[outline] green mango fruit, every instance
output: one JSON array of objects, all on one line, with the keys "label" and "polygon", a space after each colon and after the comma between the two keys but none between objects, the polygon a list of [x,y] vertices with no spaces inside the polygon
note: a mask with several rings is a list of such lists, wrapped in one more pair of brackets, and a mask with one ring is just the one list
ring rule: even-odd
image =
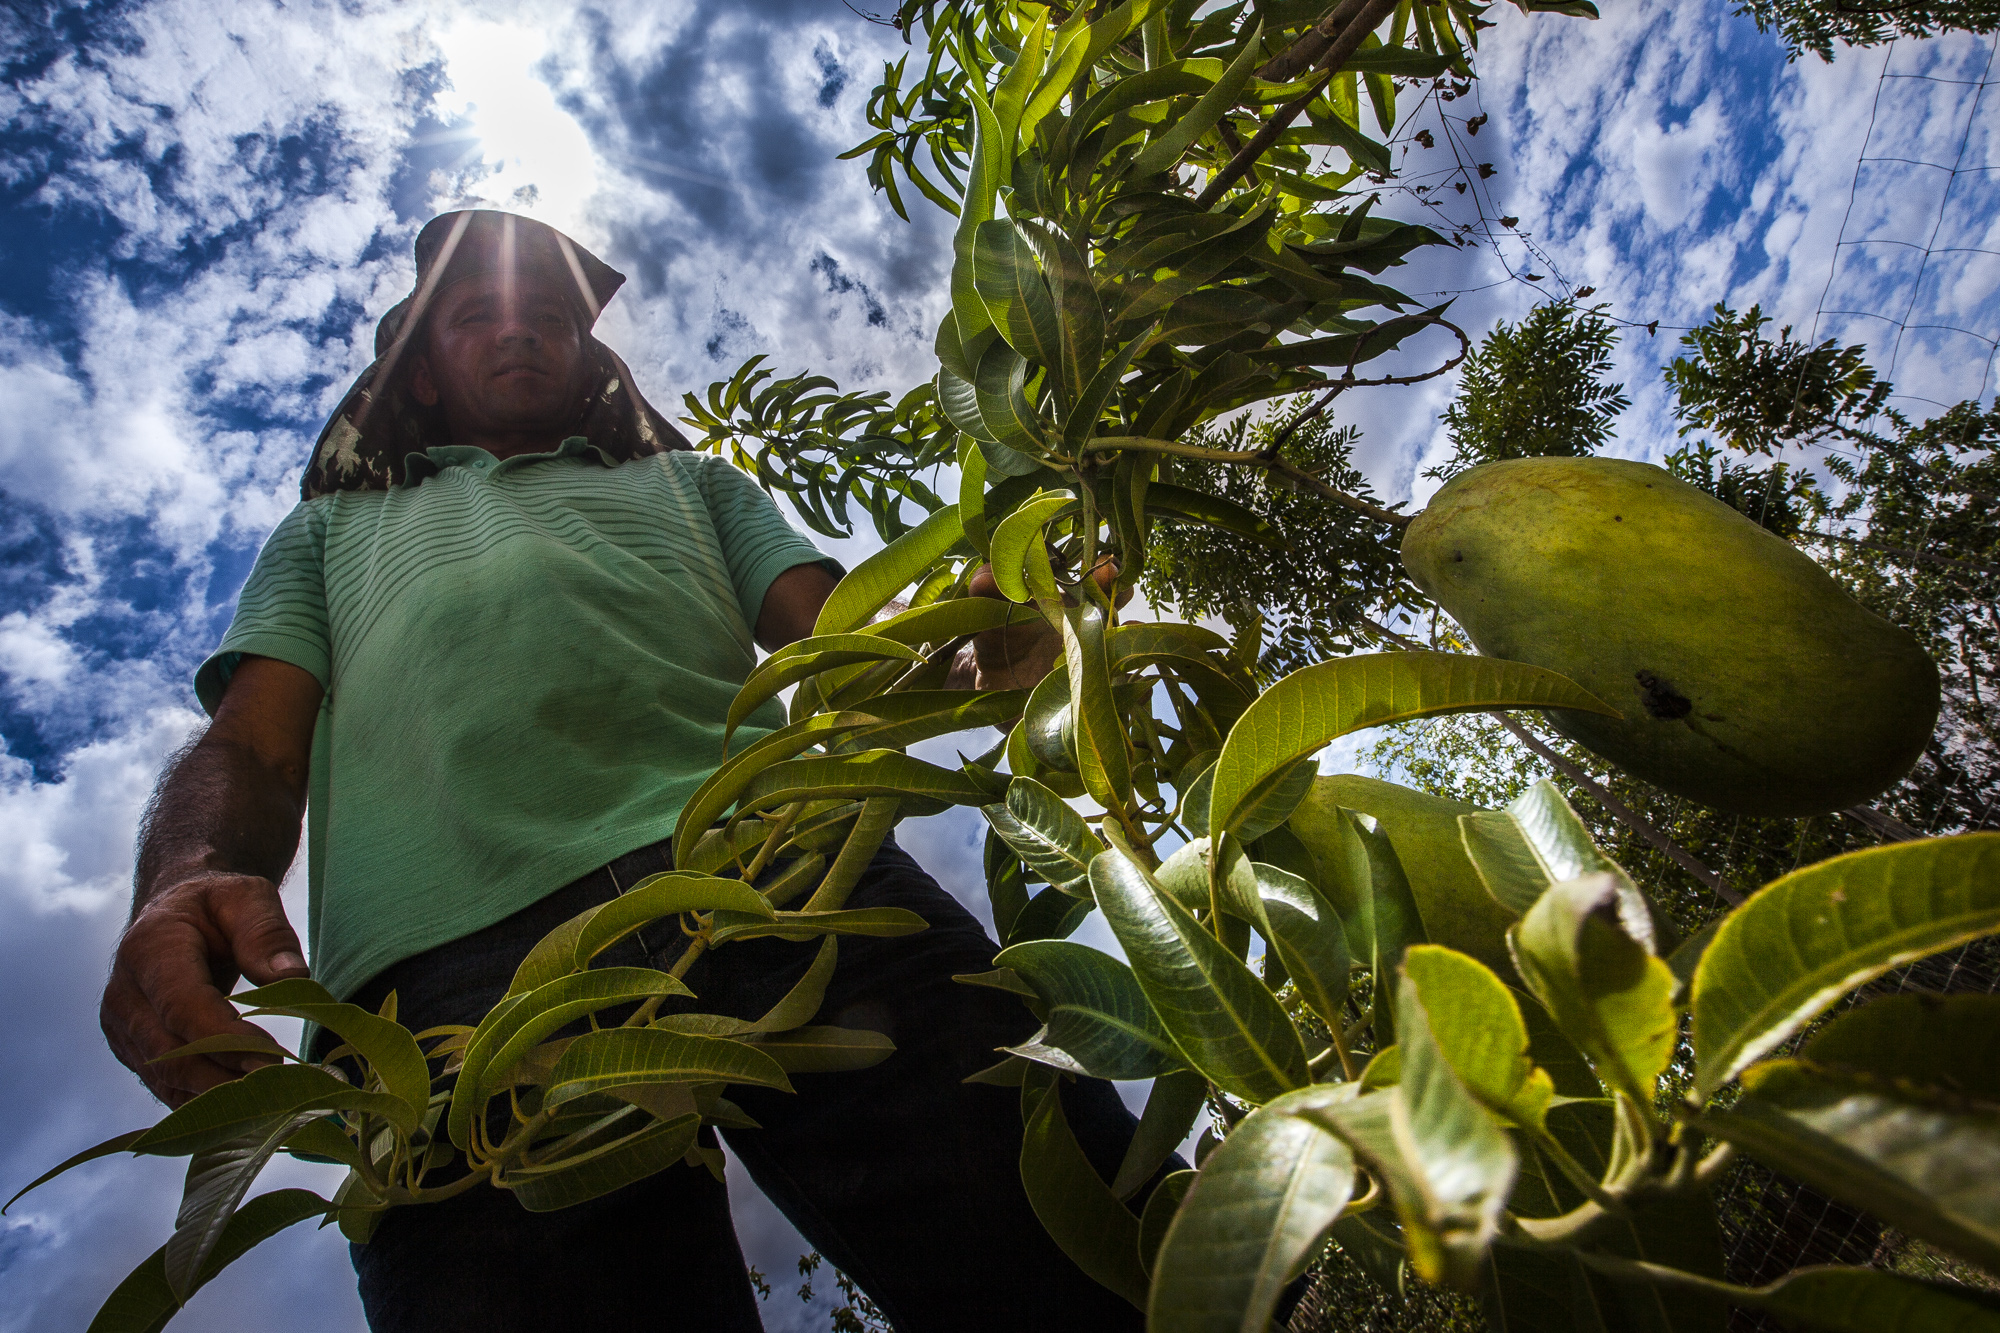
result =
[{"label": "green mango fruit", "polygon": [[1462,845],[1458,817],[1480,808],[1377,779],[1351,774],[1318,777],[1286,826],[1315,858],[1330,859],[1339,853],[1334,821],[1340,808],[1372,816],[1392,846],[1407,878],[1429,941],[1470,954],[1512,981],[1516,977],[1504,938],[1515,916],[1490,896]]},{"label": "green mango fruit", "polygon": [[1546,715],[1561,733],[1648,782],[1720,809],[1737,813],[1797,817],[1837,810],[1868,800],[1908,773],[1932,734],[1939,706],[1938,671],[1912,635],[1862,607],[1811,559],[1735,510],[1654,465],[1607,458],[1534,458],[1485,463],[1452,479],[1406,529],[1401,552],[1412,578],[1462,625],[1482,653],[1557,670],[1624,712],[1623,720],[1558,710]]}]

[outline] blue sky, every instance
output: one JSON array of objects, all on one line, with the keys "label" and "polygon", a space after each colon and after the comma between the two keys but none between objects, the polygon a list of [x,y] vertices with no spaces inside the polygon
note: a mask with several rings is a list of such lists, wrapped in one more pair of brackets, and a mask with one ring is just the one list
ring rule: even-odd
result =
[{"label": "blue sky", "polygon": [[[906,388],[932,374],[929,334],[943,308],[949,219],[932,209],[903,224],[836,153],[865,136],[865,97],[901,39],[831,0],[485,5],[163,1],[78,7],[15,3],[0,19],[0,731],[0,1127],[0,1186],[18,1184],[77,1147],[152,1118],[151,1102],[102,1048],[94,998],[123,913],[135,821],[160,763],[198,725],[188,674],[221,632],[259,542],[295,500],[297,473],[323,415],[367,358],[374,319],[408,288],[413,231],[435,210],[474,199],[531,212],[569,230],[633,278],[599,326],[662,408],[762,351],[784,372],[811,367],[858,387]],[[1395,276],[1405,291],[1462,291],[1457,318],[1480,331],[1560,287],[1589,285],[1630,328],[1619,361],[1634,400],[1615,449],[1657,459],[1673,440],[1658,376],[1676,334],[1720,298],[1871,347],[1910,410],[1992,391],[1990,339],[1999,334],[1996,151],[1989,43],[1958,38],[1794,63],[1721,0],[1608,0],[1596,24],[1494,9],[1475,97],[1448,105],[1452,136],[1407,158],[1412,182],[1436,181],[1441,205],[1391,199],[1400,215],[1495,226],[1496,243],[1426,258]],[[179,1181],[171,1163],[84,1170],[0,1218],[0,1333],[81,1328],[97,1298],[166,1234]],[[304,1231],[283,1237],[203,1295],[187,1327],[351,1332],[361,1327],[340,1245]],[[1447,382],[1344,398],[1378,489],[1406,497],[1440,449]],[[951,888],[970,889],[975,828],[943,818],[909,827],[904,839]],[[743,1199],[745,1241],[766,1271],[788,1271],[794,1246],[754,1198]],[[1451,145],[1495,170],[1462,195],[1448,187]],[[799,1321],[783,1282],[768,1315],[774,1330]]]}]

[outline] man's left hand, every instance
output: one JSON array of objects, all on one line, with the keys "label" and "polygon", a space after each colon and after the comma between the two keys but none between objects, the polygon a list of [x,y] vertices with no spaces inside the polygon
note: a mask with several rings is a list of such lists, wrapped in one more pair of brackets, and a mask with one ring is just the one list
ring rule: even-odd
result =
[{"label": "man's left hand", "polygon": [[[1053,670],[1064,649],[1061,631],[1036,614],[1019,623],[979,633],[973,637],[972,667],[968,681],[963,657],[955,667],[946,688],[971,688],[981,690],[1033,689]],[[969,582],[967,595],[1004,599],[989,565],[981,565]],[[1108,593],[1112,591],[1120,570],[1114,556],[1103,556],[1091,573],[1096,583]],[[1116,606],[1123,607],[1133,595],[1128,586],[1116,593]]]}]

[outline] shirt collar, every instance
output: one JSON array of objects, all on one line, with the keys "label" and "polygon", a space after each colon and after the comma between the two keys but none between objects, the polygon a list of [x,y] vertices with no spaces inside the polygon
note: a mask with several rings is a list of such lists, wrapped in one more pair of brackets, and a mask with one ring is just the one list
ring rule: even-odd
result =
[{"label": "shirt collar", "polygon": [[616,462],[601,448],[591,445],[586,436],[566,437],[554,451],[522,454],[500,460],[480,446],[438,445],[406,457],[402,486],[412,487],[450,467],[463,467],[480,474],[493,475],[553,459],[594,457],[605,467],[615,466]]}]

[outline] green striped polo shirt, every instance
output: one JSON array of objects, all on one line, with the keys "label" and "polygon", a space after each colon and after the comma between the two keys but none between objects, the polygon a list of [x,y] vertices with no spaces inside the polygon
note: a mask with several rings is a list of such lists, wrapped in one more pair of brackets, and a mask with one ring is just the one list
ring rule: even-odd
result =
[{"label": "green striped polo shirt", "polygon": [[[241,654],[268,656],[309,670],[326,690],[313,737],[308,805],[309,947],[314,975],[337,996],[349,995],[385,966],[498,921],[621,854],[670,835],[682,805],[719,762],[726,709],[756,660],[751,631],[770,583],[789,567],[825,560],[745,474],[715,456],[676,451],[615,464],[575,436],[554,452],[499,460],[477,447],[439,447],[409,459],[409,483],[386,491],[330,493],[297,506],[262,548],[223,641],[195,676],[198,699],[213,714]],[[755,713],[734,746],[784,722],[775,700]]]}]

